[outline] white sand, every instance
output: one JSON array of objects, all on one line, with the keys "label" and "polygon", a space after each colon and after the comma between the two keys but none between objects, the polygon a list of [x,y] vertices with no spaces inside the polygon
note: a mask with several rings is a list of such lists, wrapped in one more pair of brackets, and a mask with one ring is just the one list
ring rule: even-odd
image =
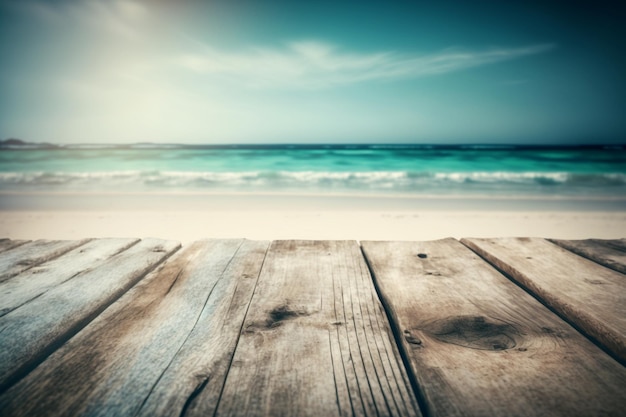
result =
[{"label": "white sand", "polygon": [[74,239],[90,237],[156,237],[177,240],[185,243],[204,238],[296,239],[415,240],[429,240],[447,237],[537,236],[568,239],[599,238],[621,238],[626,236],[626,212],[571,211],[565,212],[541,211],[428,211],[316,210],[240,210],[167,210],[118,210],[110,211],[88,210],[77,211],[65,210],[36,210],[0,211],[0,236],[15,239]]},{"label": "white sand", "polygon": [[177,240],[185,243],[204,238],[292,239],[419,240],[429,240],[447,237],[537,236],[569,239],[596,238],[621,238],[626,236],[626,201],[621,199],[607,200],[552,197],[526,199],[516,198],[411,196],[407,197],[387,196],[263,194],[142,193],[136,194],[94,192],[88,193],[0,193],[0,236],[15,239],[73,239],[95,237],[156,237]]}]

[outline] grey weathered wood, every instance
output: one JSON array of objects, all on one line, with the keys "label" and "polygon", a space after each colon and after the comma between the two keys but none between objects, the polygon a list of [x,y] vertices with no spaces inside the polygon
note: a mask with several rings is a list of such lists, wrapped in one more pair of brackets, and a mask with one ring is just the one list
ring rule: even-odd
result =
[{"label": "grey weathered wood", "polygon": [[597,242],[602,242],[602,243],[615,248],[616,249],[623,252],[626,252],[626,238],[623,238],[619,239],[590,239]]},{"label": "grey weathered wood", "polygon": [[138,416],[202,415],[211,416],[215,412],[241,331],[242,327],[266,254],[270,242],[264,241],[244,241],[213,288],[193,330],[148,396]]},{"label": "grey weathered wood", "polygon": [[417,382],[430,416],[557,416],[622,415],[626,405],[626,369],[527,293],[499,273],[467,248],[451,238],[432,242],[361,242],[385,305],[400,337],[400,342]]},{"label": "grey weathered wood", "polygon": [[153,239],[146,239],[100,264],[98,268],[82,274],[51,289],[30,302],[0,317],[0,393],[10,385],[29,371],[124,293],[138,281],[179,248],[180,244],[176,242]]},{"label": "grey weathered wood", "polygon": [[27,240],[13,240],[5,238],[1,239],[0,240],[0,252],[3,252],[24,244],[30,242]]},{"label": "grey weathered wood", "polygon": [[270,247],[244,326],[244,330],[237,347],[216,414],[220,416],[307,416],[420,415],[419,410],[382,307],[377,297],[366,265],[356,241],[274,241]]},{"label": "grey weathered wood", "polygon": [[626,279],[624,275],[576,255],[543,239],[537,238],[499,238],[497,239],[464,239],[463,242],[537,297],[543,302],[600,343],[622,363],[626,365]]},{"label": "grey weathered wood", "polygon": [[44,293],[50,289],[66,281],[97,268],[109,258],[126,249],[140,240],[137,239],[96,239],[68,252],[61,256],[32,268],[6,281],[0,282],[0,317]]},{"label": "grey weathered wood", "polygon": [[31,416],[36,415],[71,416],[176,416],[185,414],[200,399],[208,401],[203,407],[215,407],[241,330],[241,326],[256,284],[268,243],[237,240],[196,242],[172,257],[160,268],[146,277],[26,377],[0,397],[0,407],[6,416]]},{"label": "grey weathered wood", "polygon": [[89,240],[63,241],[37,240],[0,253],[0,282],[4,281],[24,271],[44,262],[55,258],[73,249],[86,243]]},{"label": "grey weathered wood", "polygon": [[626,273],[626,248],[620,249],[620,240],[603,240],[597,239],[575,240],[570,240],[548,239],[552,242],[562,247],[575,253],[607,267],[622,273]]}]

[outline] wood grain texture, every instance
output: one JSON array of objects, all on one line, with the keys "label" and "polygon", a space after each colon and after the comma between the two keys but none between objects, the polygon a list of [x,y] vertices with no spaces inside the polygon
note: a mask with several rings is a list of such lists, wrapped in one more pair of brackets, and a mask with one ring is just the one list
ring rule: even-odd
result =
[{"label": "wood grain texture", "polygon": [[400,341],[430,416],[587,416],[591,415],[620,416],[626,407],[626,370],[570,326],[456,240],[446,239],[432,242],[362,242],[362,247],[372,270],[383,301],[400,337]]},{"label": "wood grain texture", "polygon": [[13,240],[5,238],[1,239],[0,240],[0,252],[3,252],[24,244],[30,242],[27,240]]},{"label": "wood grain texture", "polygon": [[88,240],[65,241],[47,240],[39,240],[30,242],[0,253],[0,282],[3,282],[20,273],[44,262],[55,258],[69,251],[86,243]]},{"label": "wood grain texture", "polygon": [[553,309],[603,346],[622,364],[626,364],[626,277],[622,274],[599,265],[540,238],[500,238],[498,239],[464,239],[463,242]]},{"label": "wood grain texture", "polygon": [[148,273],[180,247],[178,242],[167,241],[156,239],[147,239],[112,257],[97,268],[80,275],[51,289],[35,299],[1,317],[0,324],[0,392],[4,391],[13,383],[23,376],[83,327]]},{"label": "wood grain texture", "polygon": [[268,241],[245,241],[239,249],[213,289],[205,306],[193,330],[166,370],[161,376],[137,415],[146,417],[175,415],[186,416],[198,415],[211,417],[215,412],[243,325],[269,245]]},{"label": "wood grain texture", "polygon": [[64,282],[97,268],[109,258],[137,243],[139,239],[96,239],[68,252],[61,256],[32,268],[6,281],[0,282],[0,317],[36,298],[50,289]]},{"label": "wood grain texture", "polygon": [[605,240],[597,239],[575,240],[570,240],[548,239],[552,242],[562,247],[588,259],[619,272],[626,274],[626,247],[622,247],[624,243],[620,240]]},{"label": "wood grain texture", "polygon": [[591,239],[591,240],[599,242],[603,242],[602,243],[615,248],[616,249],[623,252],[626,252],[626,238],[622,238],[620,239]]},{"label": "wood grain texture", "polygon": [[244,326],[244,330],[237,347],[216,414],[220,416],[308,416],[421,415],[393,339],[391,329],[374,289],[369,272],[356,241],[274,241],[270,247]]},{"label": "wood grain texture", "polygon": [[263,261],[268,243],[237,240],[198,241],[175,255],[159,268],[150,274],[26,377],[0,397],[0,407],[6,416],[31,416],[36,415],[59,416],[176,416],[183,415],[200,399],[205,399],[215,407]]}]

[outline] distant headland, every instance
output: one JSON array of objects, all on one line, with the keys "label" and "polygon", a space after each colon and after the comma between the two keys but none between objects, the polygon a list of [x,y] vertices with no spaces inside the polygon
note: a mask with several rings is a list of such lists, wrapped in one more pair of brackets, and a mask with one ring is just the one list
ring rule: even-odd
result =
[{"label": "distant headland", "polygon": [[14,138],[7,138],[9,139],[0,140],[0,149],[4,148],[7,149],[30,149],[34,148],[41,149],[52,149],[57,148],[60,146],[49,143],[42,143],[28,142],[20,139]]}]

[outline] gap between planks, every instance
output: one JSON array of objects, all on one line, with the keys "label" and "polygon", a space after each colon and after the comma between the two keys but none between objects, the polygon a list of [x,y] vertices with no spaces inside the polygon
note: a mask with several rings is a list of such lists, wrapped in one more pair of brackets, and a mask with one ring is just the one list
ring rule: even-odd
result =
[{"label": "gap between planks", "polygon": [[397,327],[396,336],[408,359],[407,367],[414,375],[425,400],[427,413],[432,416],[567,415],[621,415],[626,403],[622,388],[626,380],[626,370],[579,333],[539,304],[537,300],[500,274],[477,255],[453,239],[427,242],[364,242],[363,249],[392,322]]},{"label": "gap between planks", "polygon": [[[129,246],[123,252],[115,252],[97,268],[63,281],[58,286],[49,289],[0,317],[0,328],[3,336],[0,340],[0,393],[4,391],[26,376],[68,340],[78,333],[146,275],[179,249],[181,244],[157,239],[145,239],[136,244]],[[111,274],[111,268],[115,268],[116,274]]]},{"label": "gap between planks", "polygon": [[461,241],[508,278],[529,293],[555,313],[612,356],[624,366],[626,363],[626,278],[623,274],[554,244],[545,239],[535,238],[498,238],[486,239],[466,238]]}]

